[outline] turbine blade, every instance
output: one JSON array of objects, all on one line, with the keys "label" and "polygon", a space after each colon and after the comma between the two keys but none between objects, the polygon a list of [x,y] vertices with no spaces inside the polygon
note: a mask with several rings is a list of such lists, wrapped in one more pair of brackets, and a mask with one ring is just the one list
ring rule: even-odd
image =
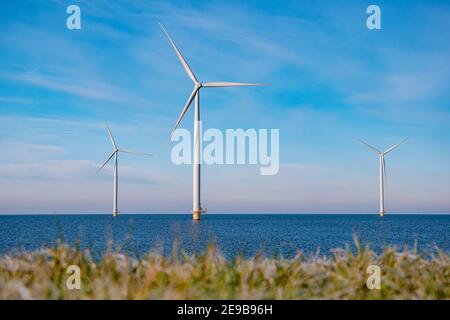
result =
[{"label": "turbine blade", "polygon": [[406,138],[399,143],[387,149],[387,150],[383,153],[386,154],[390,152],[399,146],[407,140],[410,139],[408,138],[410,137]]},{"label": "turbine blade", "polygon": [[374,147],[370,145],[364,141],[360,139],[359,141],[368,147],[377,154],[381,154],[383,153]]},{"label": "turbine blade", "polygon": [[117,150],[117,147],[111,131],[109,126],[108,123],[105,123],[107,128],[110,139],[112,144],[115,150],[116,148]]},{"label": "turbine blade", "polygon": [[119,153],[120,152],[131,154],[143,155],[152,156],[152,154],[139,152],[127,149],[118,149]]},{"label": "turbine blade", "polygon": [[107,159],[97,171],[97,173],[101,171],[101,170],[111,159],[113,157],[117,151],[114,151]]},{"label": "turbine blade", "polygon": [[177,129],[183,118],[190,106],[193,100],[199,89],[199,87],[196,87],[191,94],[186,103],[178,119],[174,128],[171,133],[170,137],[170,141],[171,139],[175,130]]},{"label": "turbine blade", "polygon": [[269,86],[272,84],[254,83],[249,83],[229,82],[206,82],[201,84],[203,85],[201,86],[208,87],[226,87],[245,86]]},{"label": "turbine blade", "polygon": [[386,176],[387,178],[386,170],[386,166],[384,156],[382,159],[383,177],[384,175],[383,184],[383,188],[385,188],[386,182]]},{"label": "turbine blade", "polygon": [[158,22],[163,31],[171,44],[176,52],[177,55],[183,67],[188,75],[191,78],[192,82],[193,80],[196,84],[198,81],[193,72],[189,66],[187,62],[181,53],[172,39],[162,24]]}]

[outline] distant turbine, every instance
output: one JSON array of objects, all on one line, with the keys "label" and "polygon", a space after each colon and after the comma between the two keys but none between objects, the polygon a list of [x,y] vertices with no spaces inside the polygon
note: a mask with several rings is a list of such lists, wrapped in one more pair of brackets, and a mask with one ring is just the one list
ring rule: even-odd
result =
[{"label": "distant turbine", "polygon": [[113,195],[113,209],[112,213],[114,217],[119,213],[117,203],[118,205],[118,153],[120,152],[124,153],[135,154],[146,155],[151,156],[151,154],[141,153],[126,149],[118,149],[118,148],[108,125],[106,124],[107,131],[113,147],[113,151],[111,155],[107,159],[98,170],[97,173],[100,172],[103,167],[114,157],[114,172]]},{"label": "distant turbine", "polygon": [[409,138],[406,138],[399,143],[387,149],[386,151],[382,152],[367,143],[362,140],[359,141],[368,147],[379,156],[379,162],[380,170],[379,174],[380,184],[380,216],[384,216],[385,212],[384,201],[385,181],[386,177],[386,168],[384,156],[399,146]]},{"label": "distant turbine", "polygon": [[194,88],[185,105],[170,136],[171,138],[174,132],[178,127],[189,108],[195,98],[194,124],[194,150],[193,173],[193,220],[199,220],[202,212],[206,212],[206,209],[201,207],[200,196],[200,141],[200,133],[199,128],[200,118],[199,95],[200,89],[203,87],[225,87],[248,86],[263,86],[268,84],[245,83],[231,82],[199,82],[186,61],[170,36],[161,23],[159,24],[173,47],[183,67],[190,78],[194,83]]}]

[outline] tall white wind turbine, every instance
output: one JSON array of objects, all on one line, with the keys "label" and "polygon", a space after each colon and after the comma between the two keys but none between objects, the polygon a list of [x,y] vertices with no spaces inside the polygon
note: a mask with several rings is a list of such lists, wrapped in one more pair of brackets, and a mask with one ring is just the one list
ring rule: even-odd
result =
[{"label": "tall white wind turbine", "polygon": [[114,157],[114,171],[113,194],[113,209],[112,213],[114,217],[118,215],[119,212],[118,207],[118,153],[120,152],[124,153],[135,154],[146,155],[151,156],[151,154],[141,153],[126,149],[119,149],[116,144],[111,131],[107,123],[106,126],[111,143],[112,143],[113,151],[111,154],[98,170],[97,173],[101,171],[104,166]]},{"label": "tall white wind turbine", "polygon": [[184,69],[194,84],[194,88],[185,105],[181,113],[171,134],[171,137],[178,127],[189,108],[195,98],[194,124],[194,150],[193,173],[193,220],[200,220],[201,213],[206,212],[206,209],[202,208],[200,198],[200,158],[201,152],[199,123],[200,125],[200,101],[199,97],[200,89],[206,87],[226,87],[249,86],[263,86],[268,84],[245,83],[231,82],[199,82],[183,56],[166,30],[160,22],[159,24],[175,51]]},{"label": "tall white wind turbine", "polygon": [[379,170],[380,187],[379,185],[380,191],[380,211],[379,213],[381,217],[384,216],[385,212],[384,200],[385,194],[385,186],[386,174],[385,155],[387,154],[399,146],[409,138],[406,138],[397,144],[392,146],[386,150],[387,151],[382,152],[374,147],[365,142],[366,141],[360,140],[360,141],[378,155],[379,159]]}]

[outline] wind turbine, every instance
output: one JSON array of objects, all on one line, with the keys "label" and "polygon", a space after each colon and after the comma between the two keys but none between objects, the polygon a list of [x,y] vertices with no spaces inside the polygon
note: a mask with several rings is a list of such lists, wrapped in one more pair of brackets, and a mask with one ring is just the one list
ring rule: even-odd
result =
[{"label": "wind turbine", "polygon": [[119,149],[116,144],[111,131],[107,123],[106,125],[107,130],[111,142],[113,147],[113,151],[107,159],[97,171],[97,173],[101,171],[104,166],[114,157],[114,171],[113,194],[113,209],[112,213],[114,217],[118,215],[119,211],[118,210],[118,155],[119,152],[131,154],[135,154],[146,155],[151,156],[151,154],[141,153],[126,149]]},{"label": "wind turbine", "polygon": [[366,141],[361,140],[359,141],[365,145],[378,155],[379,159],[379,164],[380,170],[379,174],[380,184],[379,189],[380,187],[380,211],[379,213],[381,217],[384,216],[385,211],[384,202],[385,182],[386,178],[386,174],[385,155],[392,151],[406,141],[409,138],[406,138],[397,144],[392,146],[386,150],[387,151],[382,152],[374,147],[365,142]]},{"label": "wind turbine", "polygon": [[195,98],[194,124],[194,150],[193,173],[193,220],[200,220],[201,213],[206,212],[206,209],[202,208],[200,198],[200,157],[201,153],[200,138],[201,140],[199,127],[200,123],[200,103],[199,94],[201,88],[222,87],[254,86],[263,86],[268,84],[245,83],[231,82],[199,82],[185,59],[168,33],[161,23],[159,24],[175,51],[184,69],[194,84],[194,88],[185,105],[170,136],[170,138],[178,127],[189,108]]}]

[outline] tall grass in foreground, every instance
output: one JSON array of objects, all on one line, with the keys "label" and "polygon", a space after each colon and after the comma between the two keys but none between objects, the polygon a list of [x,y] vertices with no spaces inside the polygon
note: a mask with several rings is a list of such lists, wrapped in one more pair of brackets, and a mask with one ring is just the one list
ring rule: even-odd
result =
[{"label": "tall grass in foreground", "polygon": [[[135,259],[120,253],[106,252],[101,259],[93,259],[89,251],[83,251],[74,246],[61,245],[33,252],[18,252],[0,257],[0,299],[450,299],[450,272],[449,255],[438,251],[432,256],[424,257],[413,251],[398,251],[394,248],[386,248],[380,256],[356,243],[357,249],[354,254],[348,249],[336,250],[332,257],[304,256],[300,253],[293,259],[269,258],[259,255],[248,259],[241,257],[231,260],[225,259],[212,245],[201,255],[174,255],[170,258],[157,253],[150,253],[143,258]],[[381,290],[369,290],[366,286],[367,275],[366,270],[371,263],[381,267]],[[69,265],[78,265],[81,269],[81,290],[70,290],[65,286],[68,275],[65,271]]]}]

